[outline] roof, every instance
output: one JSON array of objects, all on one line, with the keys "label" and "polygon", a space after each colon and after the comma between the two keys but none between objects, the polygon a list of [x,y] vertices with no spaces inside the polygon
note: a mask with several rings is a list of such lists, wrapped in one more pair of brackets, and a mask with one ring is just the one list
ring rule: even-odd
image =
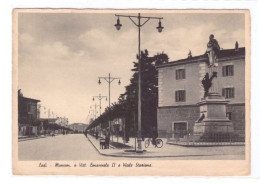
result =
[{"label": "roof", "polygon": [[38,119],[43,121],[44,120],[52,121],[56,121],[58,119],[56,118],[40,118]]},{"label": "roof", "polygon": [[73,125],[80,126],[88,126],[88,124],[82,123],[71,123],[73,124],[69,124],[69,126],[75,126]]},{"label": "roof", "polygon": [[[176,65],[180,65],[188,63],[208,61],[208,57],[206,53],[202,55],[195,56],[188,58],[178,60],[169,62],[167,63],[156,66],[156,68],[160,68],[170,66]],[[233,49],[230,49],[220,50],[218,54],[218,59],[221,59],[233,57],[245,56],[245,47],[242,47],[237,50]]]},{"label": "roof", "polygon": [[21,96],[19,96],[19,98],[23,98],[23,99],[36,102],[40,102],[40,100],[29,98]]}]

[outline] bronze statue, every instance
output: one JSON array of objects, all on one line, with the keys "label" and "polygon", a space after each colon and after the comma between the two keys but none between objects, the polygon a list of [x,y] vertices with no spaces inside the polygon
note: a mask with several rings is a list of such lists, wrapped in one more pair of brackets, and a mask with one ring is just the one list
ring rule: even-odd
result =
[{"label": "bronze statue", "polygon": [[199,123],[201,123],[204,118],[205,118],[205,115],[204,112],[196,122]]},{"label": "bronze statue", "polygon": [[209,90],[212,85],[212,81],[214,77],[217,77],[217,72],[213,72],[212,76],[209,78],[209,73],[206,73],[202,81],[202,84],[204,88],[204,96],[205,98],[208,94]]},{"label": "bronze statue", "polygon": [[209,37],[209,41],[207,45],[207,48],[206,53],[208,54],[209,60],[209,66],[214,66],[215,63],[217,58],[217,55],[220,49],[220,47],[216,39],[214,39],[214,35],[212,33]]}]

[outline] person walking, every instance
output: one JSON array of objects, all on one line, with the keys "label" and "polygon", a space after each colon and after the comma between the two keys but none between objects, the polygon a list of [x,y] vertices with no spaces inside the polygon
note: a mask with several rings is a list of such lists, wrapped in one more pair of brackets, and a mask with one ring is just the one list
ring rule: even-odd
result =
[{"label": "person walking", "polygon": [[157,130],[155,126],[154,125],[152,132],[152,141],[153,145],[157,146],[156,145],[156,139],[158,136]]},{"label": "person walking", "polygon": [[110,134],[109,131],[107,131],[105,137],[105,142],[106,144],[105,149],[109,149],[110,138]]}]

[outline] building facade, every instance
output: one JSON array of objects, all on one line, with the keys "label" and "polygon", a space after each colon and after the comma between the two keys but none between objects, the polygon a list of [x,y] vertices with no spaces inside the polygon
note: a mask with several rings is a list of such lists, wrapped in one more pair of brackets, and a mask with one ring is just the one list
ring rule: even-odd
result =
[{"label": "building facade", "polygon": [[81,123],[74,123],[67,126],[74,131],[76,133],[84,133],[86,129],[88,126],[87,124]]},{"label": "building facade", "polygon": [[[158,74],[158,104],[157,115],[158,131],[159,137],[177,137],[181,138],[188,134],[193,133],[194,124],[200,118],[200,112],[198,104],[204,96],[204,89],[201,82],[205,74],[205,70],[208,64],[208,54],[197,56],[189,56],[188,58],[170,62],[162,65],[157,66]],[[245,53],[245,48],[241,48],[235,47],[234,49],[220,50],[218,54],[218,60],[217,77],[213,80],[215,91],[217,92],[226,98],[229,102],[226,109],[226,116],[232,121],[235,132],[243,135],[245,131]]]},{"label": "building facade", "polygon": [[41,101],[39,100],[28,98],[23,96],[20,90],[18,92],[18,130],[19,128],[18,135],[21,136],[34,136],[38,135],[38,127],[39,123],[38,120],[38,116],[37,103]]},{"label": "building facade", "polygon": [[68,126],[69,120],[68,122],[68,118],[64,117],[57,117],[55,123],[61,126],[65,126],[64,127]]}]

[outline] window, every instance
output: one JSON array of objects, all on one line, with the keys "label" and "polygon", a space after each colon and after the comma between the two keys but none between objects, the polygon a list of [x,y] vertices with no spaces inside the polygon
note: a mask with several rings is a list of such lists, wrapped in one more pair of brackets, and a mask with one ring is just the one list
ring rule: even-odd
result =
[{"label": "window", "polygon": [[234,74],[234,70],[233,65],[225,65],[227,66],[223,66],[222,69],[222,73],[224,77],[227,76],[233,76]]},{"label": "window", "polygon": [[175,122],[173,123],[172,124],[172,129],[173,137],[176,138],[184,138],[185,134],[186,136],[187,134],[188,127],[187,122]]},{"label": "window", "polygon": [[32,120],[33,116],[32,118],[32,114],[28,114],[27,117],[28,120]]},{"label": "window", "polygon": [[27,105],[27,112],[30,113],[31,113],[31,104],[29,102]]},{"label": "window", "polygon": [[185,90],[177,90],[179,91],[175,91],[175,101],[178,102],[185,102],[185,93],[186,95]]},{"label": "window", "polygon": [[177,69],[176,72],[176,80],[185,79],[185,69]]},{"label": "window", "polygon": [[226,117],[230,120],[232,120],[232,113],[231,112],[227,112],[226,115]]},{"label": "window", "polygon": [[234,98],[234,88],[223,88],[222,91],[222,96],[223,96],[227,99]]}]

